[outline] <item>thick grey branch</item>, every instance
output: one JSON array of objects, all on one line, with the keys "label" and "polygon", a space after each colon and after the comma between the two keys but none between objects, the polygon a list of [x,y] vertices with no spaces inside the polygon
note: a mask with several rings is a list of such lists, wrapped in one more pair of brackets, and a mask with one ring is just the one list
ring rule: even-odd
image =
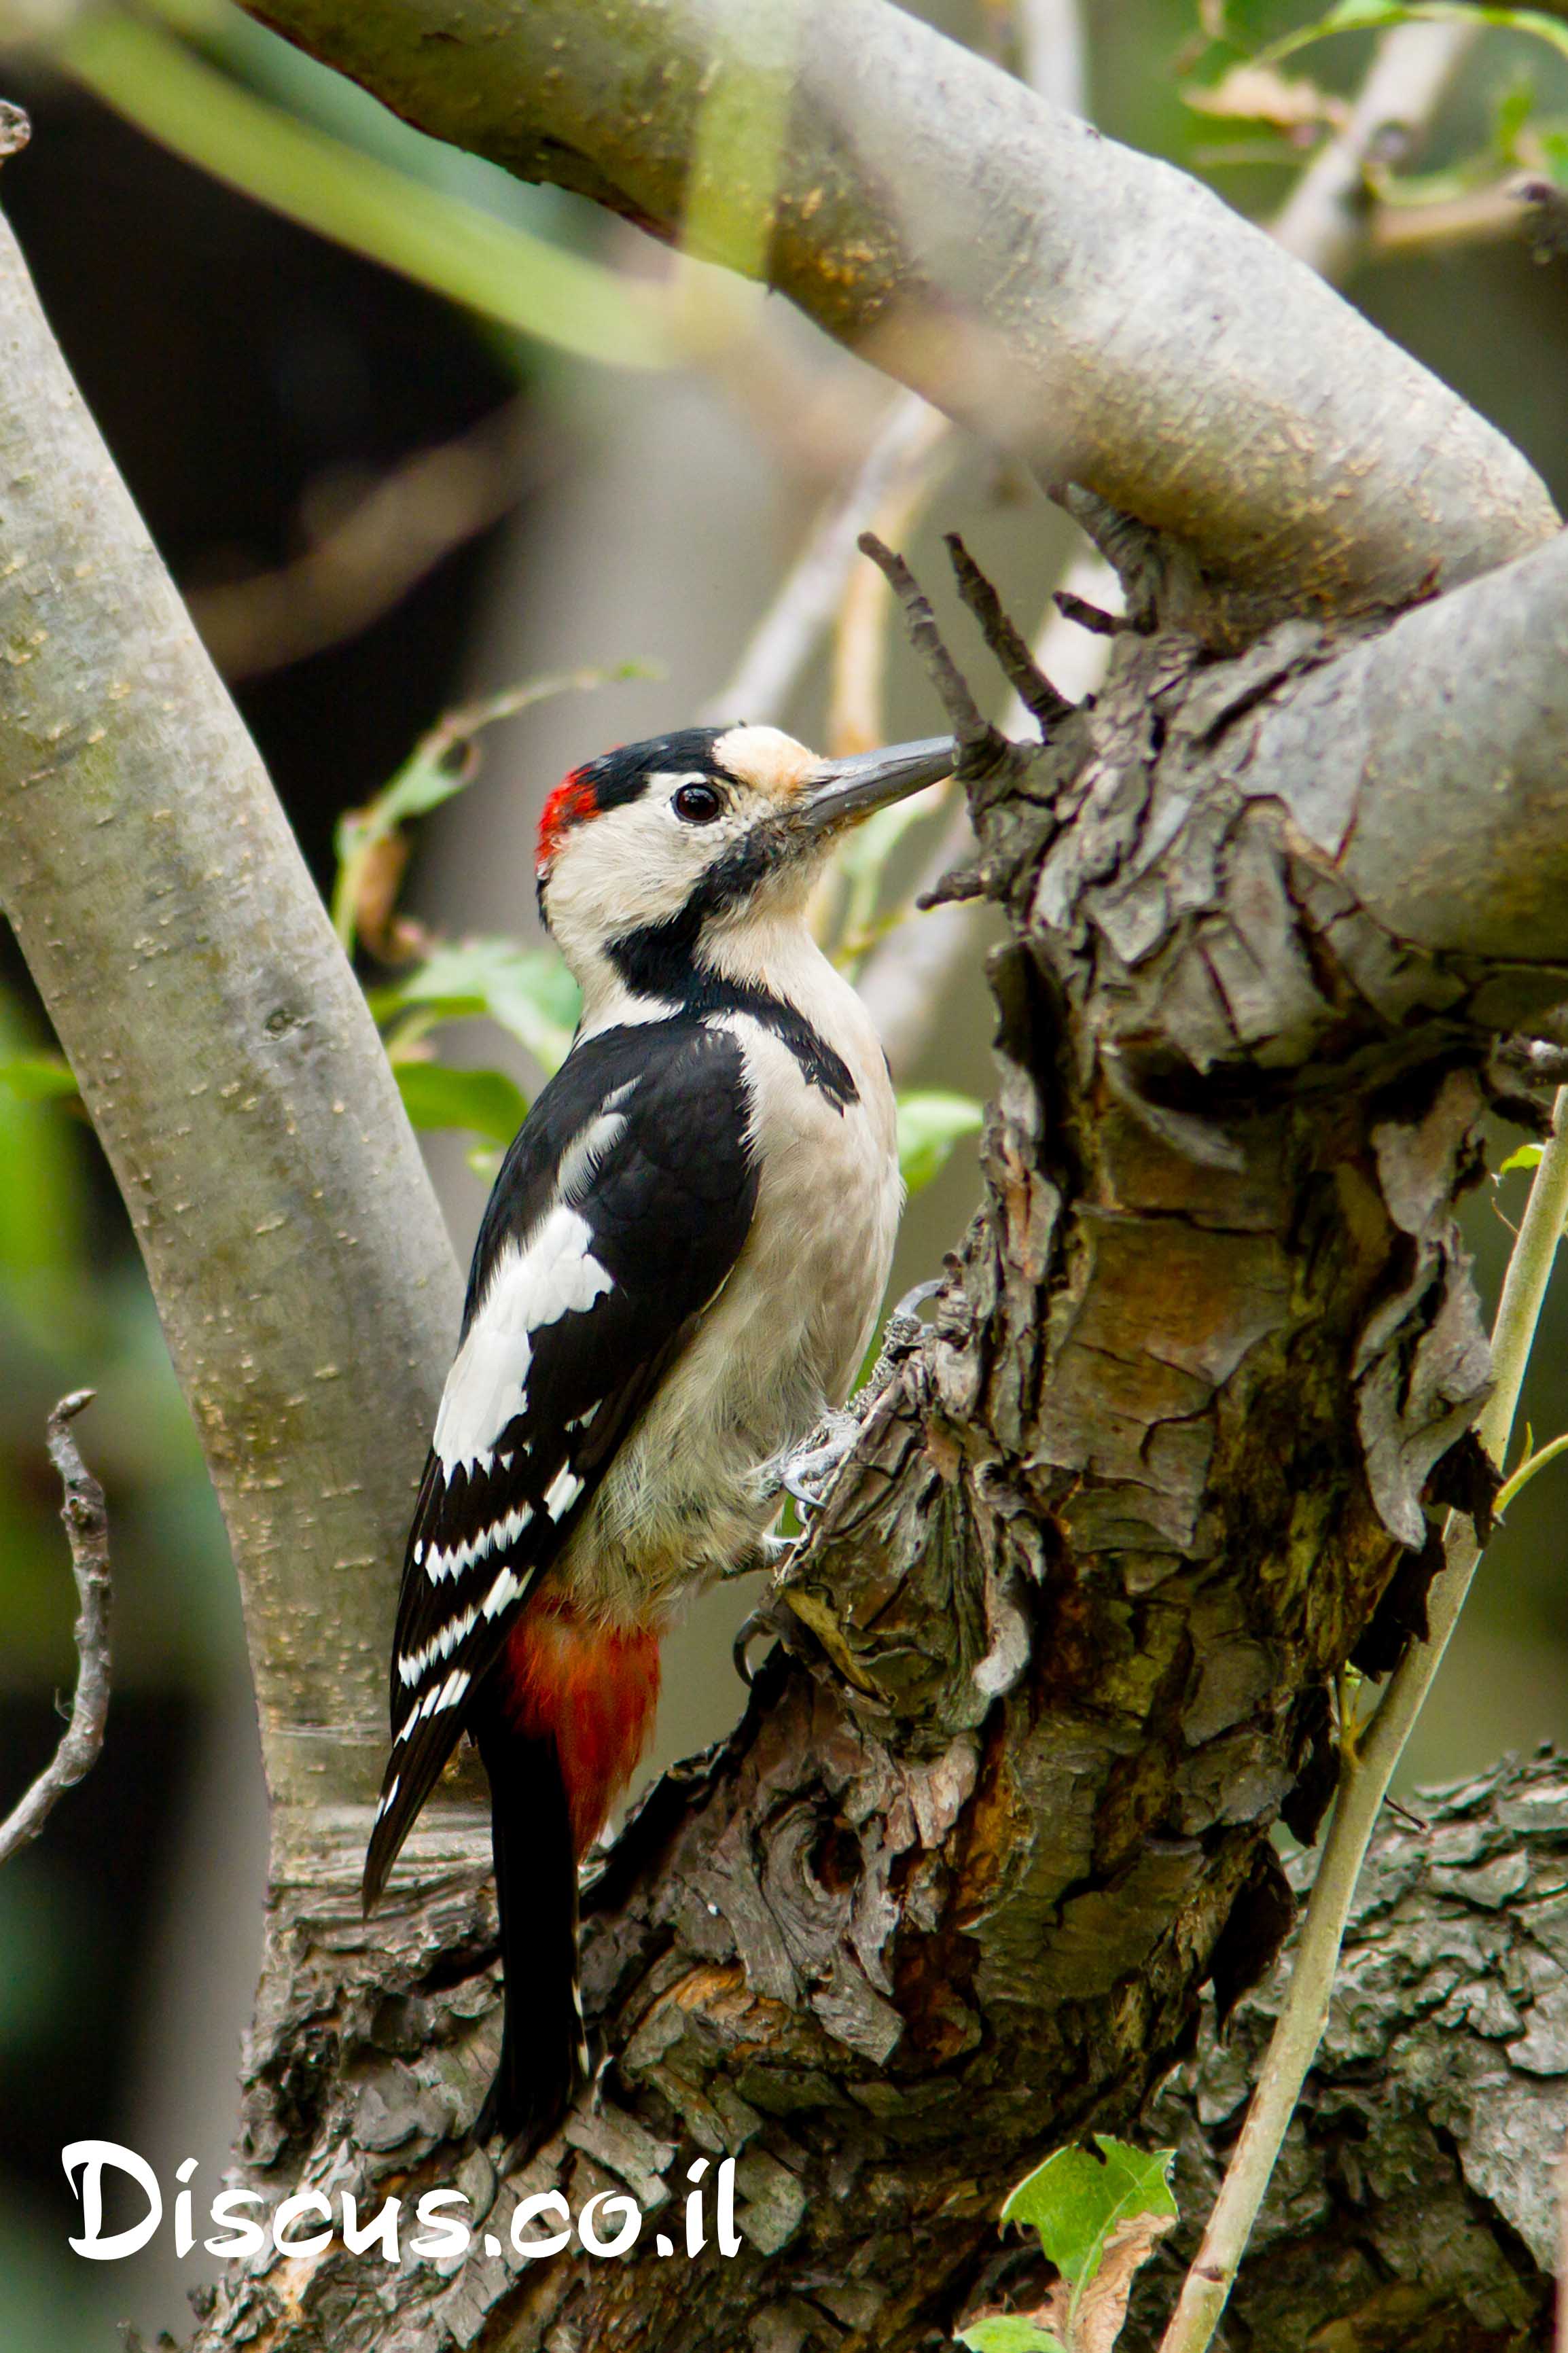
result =
[{"label": "thick grey branch", "polygon": [[[532,177],[575,188],[669,238],[681,234],[703,103],[769,75],[788,119],[776,161],[766,138],[724,153],[729,222],[773,212],[765,274],[828,331],[1053,478],[1071,478],[1185,543],[1205,567],[1246,583],[1268,603],[1405,601],[1436,571],[1448,585],[1532,546],[1554,526],[1546,492],[1521,458],[1471,410],[1335,298],[1309,272],[1179,171],[1112,143],[884,0],[804,0],[786,11],[744,0],[647,0],[633,11],[540,0],[524,9],[468,0],[267,0],[258,13],[426,129]],[[716,259],[745,258],[717,230]]]},{"label": "thick grey branch", "polygon": [[60,1797],[87,1776],[102,1750],[110,1690],[110,1611],[111,1579],[105,1502],[101,1484],[87,1471],[68,1425],[92,1399],[93,1391],[72,1392],[58,1402],[47,1419],[47,1447],[65,1490],[61,1515],[68,1535],[79,1605],[73,1632],[78,1659],[78,1677],[70,1717],[52,1759],[0,1826],[0,1864],[38,1835]]},{"label": "thick grey branch", "polygon": [[374,1028],[262,768],[53,345],[15,240],[0,222],[0,488],[6,543],[0,618],[9,665],[0,719],[0,893],[129,1205],[169,1342],[224,1509],[243,1595],[273,1797],[336,1801],[373,1792],[384,1746],[383,1667],[397,1551],[458,1314],[458,1271]]},{"label": "thick grey branch", "polygon": [[1568,535],[1559,535],[1532,554],[1410,614],[1320,668],[1258,718],[1246,753],[1245,790],[1284,798],[1305,836],[1337,861],[1363,905],[1400,936],[1433,949],[1522,965],[1568,955],[1568,840],[1563,821],[1564,772],[1568,765]]}]

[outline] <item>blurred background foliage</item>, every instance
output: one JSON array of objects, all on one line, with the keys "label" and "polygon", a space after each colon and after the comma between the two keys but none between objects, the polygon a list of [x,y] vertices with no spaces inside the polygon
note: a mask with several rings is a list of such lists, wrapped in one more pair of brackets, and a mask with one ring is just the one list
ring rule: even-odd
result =
[{"label": "blurred background foliage", "polygon": [[[260,746],[346,944],[354,945],[430,1150],[458,1251],[469,1248],[499,1140],[568,1035],[573,1010],[532,920],[531,836],[542,797],[563,769],[613,743],[706,717],[775,717],[817,743],[930,733],[931,699],[867,575],[857,572],[776,712],[721,699],[782,582],[874,449],[904,432],[876,519],[914,554],[961,650],[975,643],[943,585],[937,533],[958,527],[1029,627],[1074,556],[1072,532],[1035,487],[984,449],[894,416],[888,386],[756,290],[656,251],[621,226],[426,139],[221,0],[171,0],[135,11],[0,0],[1,88],[33,114],[33,146],[5,167],[3,195],[71,366]],[[238,1610],[219,1524],[121,1208],[79,1109],[48,1078],[52,1043],[13,945],[0,942],[0,1811],[49,1754],[72,1675],[72,1589],[42,1437],[46,1412],[71,1387],[100,1394],[79,1436],[110,1497],[116,1574],[116,1676],[105,1760],[0,1878],[0,2345],[63,2353],[114,2345],[117,2318],[178,2329],[203,2259],[78,2263],[58,2148],[78,2135],[129,2140],[164,2173],[195,2153],[211,2196],[233,2126],[235,2067],[258,1944],[265,1826]],[[1510,187],[1520,172],[1568,187],[1568,60],[1549,40],[1500,28],[1475,47],[1420,153],[1373,168],[1373,247],[1349,295],[1524,447],[1562,502],[1568,489],[1568,264],[1534,265]],[[1267,52],[1324,12],[1276,0],[936,0],[918,12],[1013,66],[1038,41],[1081,36],[1086,108],[1109,132],[1193,169],[1241,210],[1266,218],[1344,113],[1375,36],[1349,31],[1272,61]],[[1561,1574],[1563,1472],[1548,1471],[1500,1533],[1406,1773],[1406,1787],[1568,1732],[1568,1591]],[[894,1289],[933,1272],[978,1198],[972,1120],[989,1072],[983,929],[942,979],[900,1079],[928,1100],[906,1124],[926,1187],[907,1218]],[[727,1592],[681,1633],[668,1668],[662,1758],[721,1731],[739,1706],[728,1638],[747,1598]],[[862,843],[823,920],[856,968],[943,839],[941,815]],[[1551,1307],[1524,1399],[1537,1441],[1568,1425],[1568,1308]],[[1477,1195],[1468,1221],[1483,1289],[1495,1293],[1522,1176]],[[516,688],[587,666],[597,675],[531,701]]]}]

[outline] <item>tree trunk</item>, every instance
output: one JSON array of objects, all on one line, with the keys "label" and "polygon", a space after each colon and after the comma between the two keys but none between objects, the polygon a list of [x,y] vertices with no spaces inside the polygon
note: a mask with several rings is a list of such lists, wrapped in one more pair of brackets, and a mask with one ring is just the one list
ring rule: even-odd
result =
[{"label": "tree trunk", "polygon": [[[343,2345],[412,2344],[712,2346],[839,2340],[899,2349],[949,2327],[992,2262],[1001,2195],[1045,2146],[1129,2120],[1191,2040],[1210,1972],[1230,1991],[1268,1960],[1289,1912],[1268,1834],[1280,1816],[1309,1836],[1332,1782],[1326,1677],[1362,1642],[1385,1662],[1419,1618],[1439,1492],[1484,1509],[1490,1485],[1467,1429],[1487,1386],[1487,1355],[1451,1208],[1478,1172],[1492,1031],[1563,997],[1568,902],[1549,875],[1509,965],[1449,942],[1419,860],[1382,866],[1383,742],[1432,710],[1453,631],[1508,631],[1522,596],[1546,628],[1557,548],[1377,633],[1289,623],[1233,662],[1158,623],[1123,632],[1102,696],[1031,750],[990,736],[951,687],[982,847],[978,874],[1014,927],[995,963],[1002,1082],[985,1136],[986,1199],[925,1334],[904,1341],[867,1408],[857,1451],[779,1592],[787,1633],[731,1742],[647,1802],[587,1902],[585,1994],[610,2061],[597,2105],[525,2172],[497,2184],[486,2156],[459,2148],[494,2053],[493,1968],[482,1854],[426,1838],[389,1930],[352,1920],[353,1837],[331,1873],[279,1890],[271,1947],[272,2006],[250,2070],[248,2137],[262,2187],[330,2179],[365,2201],[456,2181],[492,2234],[451,2280],[412,2263],[370,2296],[362,2263],[332,2251],[226,2292],[202,2340],[302,2348],[326,2322]],[[743,2251],[731,2261],[531,2262],[506,2253],[518,2200],[560,2181],[572,2205],[622,2184],[647,2205],[678,2198],[692,2154],[737,2156]],[[1359,858],[1382,899],[1373,913],[1348,880]]]}]

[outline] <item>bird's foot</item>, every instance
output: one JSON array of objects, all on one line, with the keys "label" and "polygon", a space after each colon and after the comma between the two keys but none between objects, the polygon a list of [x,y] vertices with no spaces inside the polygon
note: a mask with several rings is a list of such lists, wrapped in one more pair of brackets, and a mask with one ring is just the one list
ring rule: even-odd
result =
[{"label": "bird's foot", "polygon": [[923,1304],[942,1291],[944,1278],[935,1278],[914,1286],[895,1304],[885,1324],[879,1356],[863,1388],[873,1394],[882,1388],[900,1360],[909,1355],[926,1335],[929,1329],[919,1311]]},{"label": "bird's foot", "polygon": [[848,1456],[859,1434],[860,1421],[855,1414],[840,1409],[830,1409],[802,1446],[780,1459],[775,1467],[778,1487],[794,1501],[803,1523],[821,1508],[833,1480]]}]

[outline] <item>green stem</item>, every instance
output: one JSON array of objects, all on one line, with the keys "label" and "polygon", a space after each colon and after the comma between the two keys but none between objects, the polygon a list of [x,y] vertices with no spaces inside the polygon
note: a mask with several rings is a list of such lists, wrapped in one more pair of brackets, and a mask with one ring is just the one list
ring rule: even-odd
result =
[{"label": "green stem", "polygon": [[[1430,1589],[1428,1638],[1408,1648],[1352,1756],[1343,1747],[1335,1810],[1301,1928],[1290,1981],[1242,2132],[1195,2258],[1159,2353],[1205,2353],[1226,2302],[1289,2123],[1326,2025],[1342,1938],[1360,1871],[1394,1772],[1434,1681],[1468,1594],[1480,1552],[1469,1522],[1451,1514],[1445,1535],[1445,1566]],[[1510,1261],[1493,1331],[1494,1389],[1478,1427],[1493,1461],[1501,1461],[1568,1207],[1568,1088],[1554,1103],[1552,1135],[1538,1168]]]},{"label": "green stem", "polygon": [[1548,1463],[1568,1450],[1568,1431],[1565,1431],[1530,1455],[1508,1479],[1496,1498],[1493,1513],[1500,1519],[1518,1494]]}]

